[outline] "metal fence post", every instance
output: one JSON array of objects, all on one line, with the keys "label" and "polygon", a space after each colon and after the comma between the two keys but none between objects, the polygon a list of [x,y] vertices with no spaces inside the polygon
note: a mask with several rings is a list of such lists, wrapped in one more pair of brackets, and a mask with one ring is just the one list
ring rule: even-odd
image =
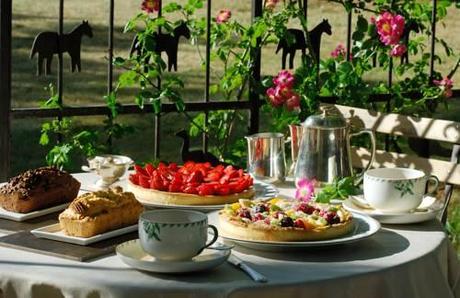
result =
[{"label": "metal fence post", "polygon": [[10,167],[10,122],[11,100],[11,42],[12,20],[12,0],[0,0],[0,181],[4,181],[8,178]]},{"label": "metal fence post", "polygon": [[[207,0],[206,25],[206,54],[205,58],[206,62],[205,69],[205,97],[204,101],[209,104],[210,98],[210,74],[211,52],[210,38],[211,34],[211,18],[212,0]],[[208,152],[209,141],[207,133],[202,133],[203,145],[203,151]],[[209,112],[206,111],[205,114],[204,127],[206,131],[209,119]]]},{"label": "metal fence post", "polygon": [[[259,82],[261,78],[261,49],[259,48],[256,53],[252,53],[256,58],[254,62],[253,74],[249,86],[249,100],[251,104],[250,110],[249,121],[249,133],[252,134],[258,132],[259,128],[260,108],[259,96],[255,89],[254,82]],[[252,0],[252,22],[256,17],[262,16],[263,10],[263,0]]]}]

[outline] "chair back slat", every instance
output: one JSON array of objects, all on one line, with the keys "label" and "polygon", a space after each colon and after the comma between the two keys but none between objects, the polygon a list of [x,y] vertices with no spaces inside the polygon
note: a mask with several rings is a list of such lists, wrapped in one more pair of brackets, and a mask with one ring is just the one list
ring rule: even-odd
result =
[{"label": "chair back slat", "polygon": [[[460,164],[453,162],[434,159],[428,159],[406,154],[401,154],[379,150],[377,150],[373,166],[374,168],[385,167],[403,167],[419,169],[430,175],[434,175],[442,182],[448,183],[456,185],[460,185]],[[365,148],[357,148],[353,147],[351,151],[352,161],[354,167],[359,168],[363,168],[368,162],[371,154],[369,150]]]},{"label": "chair back slat", "polygon": [[416,137],[420,138],[440,141],[460,144],[460,122],[427,118],[419,118],[401,115],[392,113],[386,114],[348,106],[334,105],[335,109],[346,118],[351,118],[352,124],[360,127],[364,127],[380,133],[388,134],[407,137]]}]

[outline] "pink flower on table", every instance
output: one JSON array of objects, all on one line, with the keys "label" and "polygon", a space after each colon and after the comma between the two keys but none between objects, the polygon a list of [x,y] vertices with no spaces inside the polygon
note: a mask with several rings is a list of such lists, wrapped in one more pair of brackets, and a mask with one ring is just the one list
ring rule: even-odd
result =
[{"label": "pink flower on table", "polygon": [[392,57],[401,57],[407,51],[407,47],[403,44],[397,44],[393,46],[390,53]]},{"label": "pink flower on table", "polygon": [[380,40],[380,41],[386,45],[394,45],[398,44],[404,31],[405,21],[404,17],[400,15],[394,15],[389,12],[385,12],[379,15],[375,21],[375,23]]},{"label": "pink flower on table", "polygon": [[220,10],[216,18],[216,22],[219,24],[221,24],[225,23],[229,21],[232,15],[231,11],[227,9],[223,9],[221,10]]},{"label": "pink flower on table", "polygon": [[292,88],[294,85],[294,81],[295,79],[291,72],[287,70],[283,70],[279,72],[277,76],[273,78],[273,83],[278,86],[284,86],[288,88]]},{"label": "pink flower on table", "polygon": [[308,202],[311,200],[314,194],[315,188],[314,190],[315,180],[310,180],[305,178],[300,180],[299,180],[296,186],[296,189],[295,198],[301,201]]},{"label": "pink flower on table", "polygon": [[453,84],[453,80],[446,76],[446,77],[441,80],[433,80],[433,83],[444,91],[443,94],[445,98],[449,98],[452,97],[453,93],[452,92]]},{"label": "pink flower on table", "polygon": [[159,11],[160,7],[160,0],[143,0],[141,5],[141,9],[146,12],[149,13],[151,13]]}]

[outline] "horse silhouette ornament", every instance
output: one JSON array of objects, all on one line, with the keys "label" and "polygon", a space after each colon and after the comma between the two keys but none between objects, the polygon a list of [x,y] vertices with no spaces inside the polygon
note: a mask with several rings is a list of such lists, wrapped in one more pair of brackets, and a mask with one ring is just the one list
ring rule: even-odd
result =
[{"label": "horse silhouette ornament", "polygon": [[[154,51],[161,56],[161,52],[166,52],[168,59],[168,71],[171,71],[173,67],[176,72],[177,70],[177,61],[179,40],[182,35],[187,39],[191,38],[190,37],[190,30],[185,22],[181,22],[181,24],[174,29],[173,32],[169,34],[157,33],[152,34],[151,36],[155,44]],[[136,35],[133,40],[130,52],[130,56],[135,53],[139,56],[143,54],[144,50],[143,46]],[[148,64],[150,58],[146,58],[145,64]]]},{"label": "horse silhouette ornament", "polygon": [[[303,55],[305,55],[307,46],[304,31],[297,29],[287,29],[287,35],[292,38],[288,38],[286,37],[281,39],[278,45],[276,52],[277,54],[282,48],[282,69],[286,69],[286,63],[287,55],[290,54],[289,61],[289,68],[292,69],[294,68],[294,61],[295,55],[297,50],[301,50]],[[332,34],[332,30],[330,25],[327,19],[323,19],[323,21],[307,33],[311,42],[313,54],[316,60],[318,65],[320,60],[320,55],[321,37],[323,33],[330,35]]]},{"label": "horse silhouette ornament", "polygon": [[43,72],[43,64],[45,59],[46,61],[45,75],[51,74],[51,65],[54,53],[55,54],[68,52],[71,58],[71,69],[73,73],[77,69],[79,73],[81,70],[81,45],[83,34],[91,38],[93,35],[92,29],[87,20],[85,20],[71,31],[60,36],[57,32],[41,32],[35,37],[30,55],[31,60],[38,52],[37,69],[37,75],[41,75]]}]

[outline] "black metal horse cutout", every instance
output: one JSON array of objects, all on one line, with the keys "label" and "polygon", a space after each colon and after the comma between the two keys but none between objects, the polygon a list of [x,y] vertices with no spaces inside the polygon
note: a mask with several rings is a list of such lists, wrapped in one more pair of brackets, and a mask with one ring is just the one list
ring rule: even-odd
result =
[{"label": "black metal horse cutout", "polygon": [[[181,22],[181,24],[174,29],[173,32],[169,34],[157,33],[152,34],[153,39],[155,43],[155,47],[154,50],[157,54],[161,54],[161,52],[166,52],[168,59],[168,70],[171,71],[173,67],[176,72],[177,70],[177,60],[179,40],[182,35],[187,39],[191,38],[190,37],[190,30],[185,22]],[[136,35],[132,43],[130,54],[131,56],[135,53],[139,56],[143,54],[143,45],[139,41],[137,35]],[[148,64],[148,58],[146,62]]]},{"label": "black metal horse cutout", "polygon": [[37,52],[38,53],[37,68],[37,75],[41,75],[43,72],[43,63],[46,58],[45,76],[51,74],[51,65],[54,53],[55,54],[68,52],[71,58],[71,69],[73,73],[76,69],[81,72],[81,45],[83,34],[91,38],[93,35],[92,29],[87,20],[83,20],[82,23],[75,27],[70,33],[63,34],[60,38],[58,32],[41,32],[35,37],[30,55],[31,60]]},{"label": "black metal horse cutout", "polygon": [[[288,29],[287,32],[292,38],[292,42],[289,42],[290,40],[286,38],[281,39],[278,45],[276,52],[277,54],[282,48],[282,69],[286,69],[286,63],[287,55],[290,54],[289,64],[289,68],[292,69],[294,68],[294,61],[295,55],[297,50],[301,50],[303,55],[305,55],[307,46],[304,31],[297,29]],[[310,31],[308,32],[312,47],[313,53],[312,53],[316,59],[318,65],[320,58],[320,53],[321,37],[323,33],[330,35],[332,34],[331,26],[327,19],[322,19],[324,20]]]}]

